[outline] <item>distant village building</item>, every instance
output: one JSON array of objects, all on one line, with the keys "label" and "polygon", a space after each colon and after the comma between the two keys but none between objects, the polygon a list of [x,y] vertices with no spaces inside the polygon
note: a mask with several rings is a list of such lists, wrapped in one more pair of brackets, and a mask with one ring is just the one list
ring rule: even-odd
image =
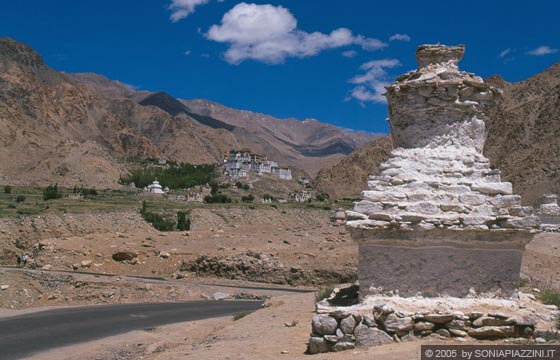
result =
[{"label": "distant village building", "polygon": [[301,176],[298,180],[298,183],[307,187],[307,186],[311,186],[312,182],[312,180],[308,178],[302,177]]},{"label": "distant village building", "polygon": [[157,180],[154,180],[152,184],[148,185],[144,190],[151,193],[156,194],[163,194],[165,193],[162,187],[158,181]]},{"label": "distant village building", "polygon": [[231,150],[224,160],[224,173],[231,179],[236,179],[246,177],[249,172],[255,173],[260,175],[265,174],[271,174],[281,179],[288,180],[293,179],[290,168],[280,167],[276,161],[268,160],[266,156],[252,153],[247,150]]},{"label": "distant village building", "polygon": [[301,190],[303,191],[292,193],[291,196],[291,200],[297,202],[306,202],[311,199],[311,192],[305,190]]},{"label": "distant village building", "polygon": [[195,203],[203,203],[204,201],[204,197],[210,194],[212,189],[208,186],[198,186],[192,188],[186,193],[186,197],[185,198],[186,202]]}]

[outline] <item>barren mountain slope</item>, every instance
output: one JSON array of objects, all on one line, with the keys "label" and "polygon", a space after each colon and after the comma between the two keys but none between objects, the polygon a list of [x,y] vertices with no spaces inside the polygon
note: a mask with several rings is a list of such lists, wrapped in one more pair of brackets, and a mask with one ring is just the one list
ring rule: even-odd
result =
[{"label": "barren mountain slope", "polygon": [[350,198],[359,198],[361,191],[367,187],[367,179],[369,175],[378,175],[380,171],[379,164],[388,159],[390,152],[393,147],[391,136],[380,136],[377,139],[357,150],[330,168],[325,169],[319,172],[315,183],[318,190],[327,194],[333,199]]},{"label": "barren mountain slope", "polygon": [[[486,80],[490,84],[503,90],[503,95],[490,112],[487,124],[488,135],[484,153],[491,161],[493,167],[499,168],[502,172],[502,178],[513,183],[515,192],[523,195],[523,202],[529,204],[537,204],[540,195],[550,192],[560,193],[560,62],[540,74],[518,83],[508,83],[498,76],[494,76]],[[388,139],[382,138],[365,146],[341,161],[331,168],[322,170],[317,178],[317,187],[335,197],[359,197],[360,191],[365,189],[368,174],[378,174],[378,164],[387,157],[392,145]]]},{"label": "barren mountain slope", "polygon": [[539,196],[544,193],[552,192],[556,193],[560,191],[560,64],[558,63],[543,72],[522,82],[514,83],[508,83],[496,75],[486,80],[491,84],[504,90],[503,98],[498,101],[497,105],[493,110],[487,125],[489,132],[484,152],[486,156],[490,158],[492,165],[502,170],[503,179],[513,182],[515,191],[522,194],[526,203],[532,204],[539,201]]},{"label": "barren mountain slope", "polygon": [[228,131],[219,133],[227,136],[229,131],[230,140],[239,144],[238,148],[244,147],[256,152],[267,155],[271,159],[277,160],[281,166],[290,166],[304,171],[313,176],[322,168],[332,165],[354,150],[372,140],[374,136],[361,132],[350,132],[337,127],[314,120],[299,121],[294,119],[281,120],[268,115],[233,109],[207,100],[186,100],[176,99],[164,92],[135,91],[131,89],[125,90],[122,83],[110,80],[100,75],[88,73],[81,74],[70,74],[101,95],[108,97],[124,97],[132,99],[142,105],[156,106],[174,116],[182,114],[194,119],[198,123],[215,129]]},{"label": "barren mountain slope", "polygon": [[271,158],[279,160],[281,164],[296,166],[306,171],[313,176],[321,169],[335,163],[354,150],[365,144],[373,139],[373,135],[361,132],[350,132],[334,126],[311,119],[300,121],[293,119],[281,120],[268,115],[233,109],[207,100],[180,100],[192,113],[209,116],[223,122],[234,126],[232,132],[249,144],[252,150],[266,154]]},{"label": "barren mountain slope", "polygon": [[198,163],[219,161],[227,149],[241,145],[231,134],[202,125],[186,115],[174,117],[154,106],[142,106],[131,100],[122,97],[114,98],[100,95],[71,76],[56,71],[45,65],[41,57],[27,45],[8,38],[0,38],[0,143],[2,147],[0,154],[0,175],[4,182],[15,184],[32,184],[43,185],[56,182],[65,186],[72,186],[79,183],[93,187],[117,187],[118,176],[126,171],[121,162],[121,157],[163,157],[185,162]]}]

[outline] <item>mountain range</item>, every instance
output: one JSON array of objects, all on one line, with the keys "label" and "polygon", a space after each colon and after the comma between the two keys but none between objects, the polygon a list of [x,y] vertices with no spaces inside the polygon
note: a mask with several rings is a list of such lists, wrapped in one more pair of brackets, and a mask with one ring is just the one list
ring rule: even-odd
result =
[{"label": "mountain range", "polygon": [[232,109],[208,100],[191,100],[177,99],[164,92],[137,91],[120,82],[92,73],[71,74],[54,70],[45,63],[39,54],[26,44],[6,37],[0,39],[0,145],[0,179],[9,184],[42,185],[56,182],[64,186],[84,185],[94,187],[112,188],[117,186],[118,177],[127,171],[131,162],[142,158],[163,158],[179,162],[200,163],[220,163],[226,152],[232,149],[248,148],[292,168],[296,174],[313,177],[321,169],[337,162],[353,151],[374,139],[373,135],[361,132],[353,132],[314,120],[278,119],[268,115]]}]

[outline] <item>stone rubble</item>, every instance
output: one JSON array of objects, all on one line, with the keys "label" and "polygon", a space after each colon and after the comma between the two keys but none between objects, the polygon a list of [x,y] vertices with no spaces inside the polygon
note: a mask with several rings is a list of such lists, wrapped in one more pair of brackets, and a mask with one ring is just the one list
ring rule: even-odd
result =
[{"label": "stone rubble", "polygon": [[[430,336],[441,339],[459,339],[472,338],[478,340],[502,340],[506,341],[524,339],[523,342],[536,342],[539,333],[554,331],[555,322],[560,321],[560,312],[556,306],[546,306],[530,299],[529,294],[520,293],[517,301],[501,299],[473,298],[469,299],[453,298],[433,298],[369,297],[359,305],[343,307],[330,306],[326,299],[317,304],[317,313],[313,318],[308,349],[309,354],[333,352],[363,347],[369,347],[405,341],[412,341]],[[544,322],[538,314],[547,314],[548,322]],[[484,311],[472,311],[472,307],[487,309]]]},{"label": "stone rubble", "polygon": [[558,204],[558,195],[554,194],[545,194],[542,199],[542,202],[536,213],[540,216],[541,222],[540,230],[548,232],[560,232],[560,207]]}]

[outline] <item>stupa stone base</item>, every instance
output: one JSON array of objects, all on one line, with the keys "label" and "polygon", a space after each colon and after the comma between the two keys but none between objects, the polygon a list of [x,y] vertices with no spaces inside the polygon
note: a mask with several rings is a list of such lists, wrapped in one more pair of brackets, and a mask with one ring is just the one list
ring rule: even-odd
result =
[{"label": "stupa stone base", "polygon": [[353,349],[359,347],[371,347],[398,342],[413,341],[425,338],[432,339],[464,341],[467,339],[516,341],[531,343],[542,334],[558,333],[555,323],[560,315],[557,307],[553,305],[544,305],[535,300],[534,295],[521,293],[514,299],[475,298],[456,298],[452,297],[438,298],[387,296],[369,296],[356,306],[331,306],[329,301],[336,297],[336,289],[331,298],[317,303],[317,309],[312,321],[312,333],[309,339],[308,353],[312,354]]},{"label": "stupa stone base", "polygon": [[399,231],[377,231],[353,228],[352,235],[359,245],[359,257],[358,274],[361,300],[373,292],[397,293],[403,296],[414,296],[420,294],[424,296],[447,296],[464,297],[473,293],[504,297],[508,298],[514,296],[519,282],[521,262],[525,246],[533,237],[533,233],[500,231],[436,230],[403,232]]}]

